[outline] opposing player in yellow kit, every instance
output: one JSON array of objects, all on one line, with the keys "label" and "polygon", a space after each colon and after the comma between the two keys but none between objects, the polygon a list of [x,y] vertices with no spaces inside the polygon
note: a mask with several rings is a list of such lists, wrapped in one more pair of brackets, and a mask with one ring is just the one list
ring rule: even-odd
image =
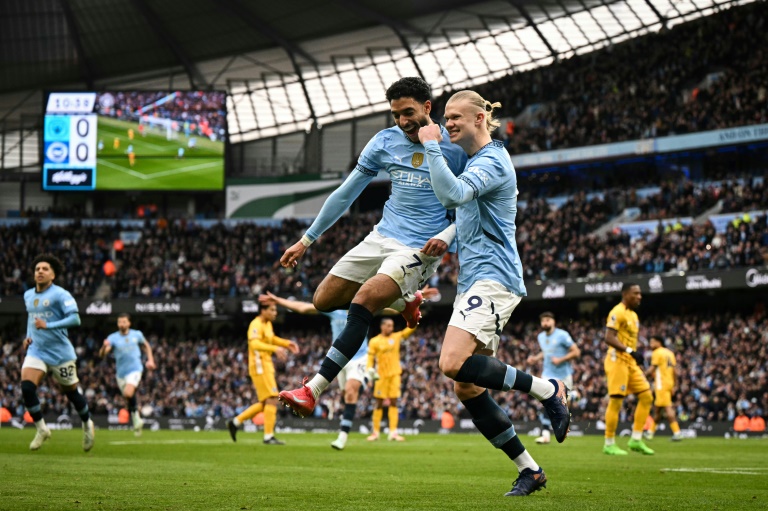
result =
[{"label": "opposing player in yellow kit", "polygon": [[262,304],[259,314],[250,324],[248,330],[248,347],[249,373],[256,390],[258,402],[252,405],[236,417],[228,422],[228,428],[233,441],[235,441],[239,425],[255,416],[260,412],[264,411],[264,444],[273,445],[281,445],[285,443],[273,437],[277,413],[278,393],[272,356],[274,354],[281,360],[287,360],[287,351],[296,354],[300,350],[295,342],[278,337],[274,333],[272,323],[277,318],[277,305],[272,303]]},{"label": "opposing player in yellow kit", "polygon": [[640,366],[643,362],[643,356],[636,351],[639,331],[639,320],[635,310],[640,304],[642,297],[640,286],[635,283],[625,283],[622,287],[622,301],[610,311],[606,326],[605,340],[609,347],[604,363],[607,380],[609,400],[605,416],[605,441],[603,452],[609,455],[626,455],[627,451],[620,448],[615,444],[615,435],[623,400],[627,394],[636,394],[638,402],[635,410],[632,436],[628,443],[629,449],[648,455],[654,454],[653,450],[646,446],[642,439],[643,428],[650,411],[653,399],[650,386]]},{"label": "opposing player in yellow kit", "polygon": [[653,426],[647,433],[647,438],[652,439],[659,423],[662,419],[662,410],[665,411],[673,434],[671,441],[682,441],[682,436],[672,403],[672,397],[676,383],[675,374],[676,358],[673,352],[665,347],[663,340],[660,336],[655,335],[650,337],[650,345],[653,350],[651,361],[651,366],[646,372],[647,377],[653,377],[653,387],[655,395],[654,404],[656,408]]},{"label": "opposing player in yellow kit", "polygon": [[398,332],[394,332],[394,321],[390,318],[383,318],[380,325],[381,333],[369,340],[367,370],[369,374],[374,375],[374,365],[380,379],[375,381],[373,394],[375,401],[373,416],[373,432],[366,440],[374,441],[379,439],[384,402],[388,402],[389,441],[402,441],[406,439],[397,433],[399,414],[396,402],[401,395],[401,380],[402,368],[400,362],[400,348],[402,341],[410,337],[416,328],[407,328]]}]

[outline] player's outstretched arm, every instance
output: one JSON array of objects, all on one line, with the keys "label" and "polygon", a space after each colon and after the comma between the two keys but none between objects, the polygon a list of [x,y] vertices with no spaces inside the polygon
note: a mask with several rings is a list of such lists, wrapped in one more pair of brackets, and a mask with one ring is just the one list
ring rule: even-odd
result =
[{"label": "player's outstretched arm", "polygon": [[282,267],[294,267],[310,245],[339,219],[342,215],[352,204],[376,174],[372,173],[364,173],[355,169],[348,177],[326,200],[315,220],[298,242],[285,251],[280,260]]},{"label": "player's outstretched arm", "polygon": [[301,314],[318,314],[319,312],[311,303],[294,300],[291,300],[279,297],[268,291],[266,293],[259,296],[259,302],[263,304],[273,302],[280,306]]}]

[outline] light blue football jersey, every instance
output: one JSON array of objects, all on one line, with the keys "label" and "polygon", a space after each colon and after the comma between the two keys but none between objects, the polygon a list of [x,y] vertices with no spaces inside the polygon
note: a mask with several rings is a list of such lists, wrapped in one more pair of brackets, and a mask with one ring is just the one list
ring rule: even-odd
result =
[{"label": "light blue football jersey", "polygon": [[[330,319],[333,340],[336,340],[346,325],[348,311],[344,310],[337,310],[330,312],[320,312],[322,314]],[[361,357],[367,357],[368,349],[368,338],[366,336],[361,347],[350,360],[357,359]]]},{"label": "light blue football jersey", "polygon": [[478,280],[491,280],[499,283],[518,296],[526,296],[522,267],[515,239],[517,204],[517,192],[516,174],[508,153],[501,142],[494,140],[483,147],[467,161],[466,170],[458,177],[474,190],[474,199],[459,206],[456,211],[459,269],[458,292],[465,292]]},{"label": "light blue football jersey", "polygon": [[[377,133],[366,145],[353,172],[334,194],[327,200],[317,218],[307,231],[307,235],[314,240],[333,224],[352,203],[367,184],[381,171],[388,173],[391,181],[391,195],[385,204],[381,221],[376,226],[377,231],[385,237],[396,239],[408,247],[421,248],[425,243],[450,225],[452,214],[444,208],[433,192],[424,146],[411,141],[399,127],[394,126]],[[450,143],[447,131],[442,126],[443,141],[440,145],[445,161],[453,174],[458,176],[464,168],[467,156],[460,147]],[[455,243],[448,249],[455,252]]]},{"label": "light blue football jersey", "polygon": [[24,295],[25,306],[28,313],[28,321],[27,334],[33,341],[27,350],[28,355],[39,359],[52,366],[59,365],[77,359],[74,348],[68,337],[68,328],[55,328],[37,329],[34,324],[35,318],[41,318],[49,324],[63,319],[78,312],[77,303],[70,293],[53,283],[49,288],[38,294],[35,287],[26,291]]},{"label": "light blue football jersey", "polygon": [[118,378],[123,378],[133,372],[143,372],[142,355],[140,345],[147,342],[142,332],[134,329],[130,329],[125,336],[118,331],[110,334],[107,338],[112,347],[112,352],[116,361],[116,372]]},{"label": "light blue football jersey", "polygon": [[544,355],[543,362],[543,369],[542,378],[547,379],[551,378],[564,379],[572,375],[573,371],[572,362],[569,360],[557,366],[551,362],[552,357],[560,358],[566,355],[571,347],[574,343],[569,333],[556,327],[550,336],[544,330],[538,334],[538,342]]}]

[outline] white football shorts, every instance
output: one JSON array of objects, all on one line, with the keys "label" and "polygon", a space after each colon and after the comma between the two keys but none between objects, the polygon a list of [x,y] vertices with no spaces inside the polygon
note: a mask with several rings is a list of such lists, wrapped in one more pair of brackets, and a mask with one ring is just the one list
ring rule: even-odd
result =
[{"label": "white football shorts", "polygon": [[39,358],[27,355],[24,360],[22,368],[30,368],[37,369],[46,373],[50,373],[59,384],[63,386],[70,386],[79,382],[76,369],[76,360],[71,360],[59,365],[49,365]]},{"label": "white football shorts", "polygon": [[499,283],[491,280],[478,280],[466,292],[458,294],[454,303],[454,310],[448,325],[453,326],[474,335],[478,343],[484,346],[485,350],[492,351],[494,356],[497,352],[501,333],[514,310],[521,301],[522,297],[514,294]]},{"label": "white football shorts", "polygon": [[374,229],[363,241],[349,251],[338,261],[329,272],[335,276],[362,284],[378,273],[390,276],[400,287],[403,297],[408,301],[413,298],[414,293],[421,288],[428,278],[434,274],[438,267],[442,257],[433,257],[425,255],[418,249],[411,248],[394,239],[383,236]]},{"label": "white football shorts", "polygon": [[129,373],[123,378],[118,377],[117,380],[118,386],[121,392],[125,392],[124,391],[125,386],[129,384],[135,386],[133,387],[138,387],[142,377],[142,371],[134,371]]},{"label": "white football shorts", "polygon": [[358,380],[364,387],[366,383],[366,372],[367,356],[362,356],[350,360],[340,372],[337,377],[338,382],[340,389],[344,390],[348,380]]}]

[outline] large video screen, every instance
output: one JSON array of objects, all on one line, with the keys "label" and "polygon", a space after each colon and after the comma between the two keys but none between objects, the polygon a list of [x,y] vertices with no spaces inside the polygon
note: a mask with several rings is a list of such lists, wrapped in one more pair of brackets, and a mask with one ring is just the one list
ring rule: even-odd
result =
[{"label": "large video screen", "polygon": [[224,185],[225,145],[227,135],[226,114],[226,93],[221,91],[107,91],[103,92],[52,92],[48,94],[45,113],[43,143],[43,189],[53,191],[114,190],[222,190]]}]

